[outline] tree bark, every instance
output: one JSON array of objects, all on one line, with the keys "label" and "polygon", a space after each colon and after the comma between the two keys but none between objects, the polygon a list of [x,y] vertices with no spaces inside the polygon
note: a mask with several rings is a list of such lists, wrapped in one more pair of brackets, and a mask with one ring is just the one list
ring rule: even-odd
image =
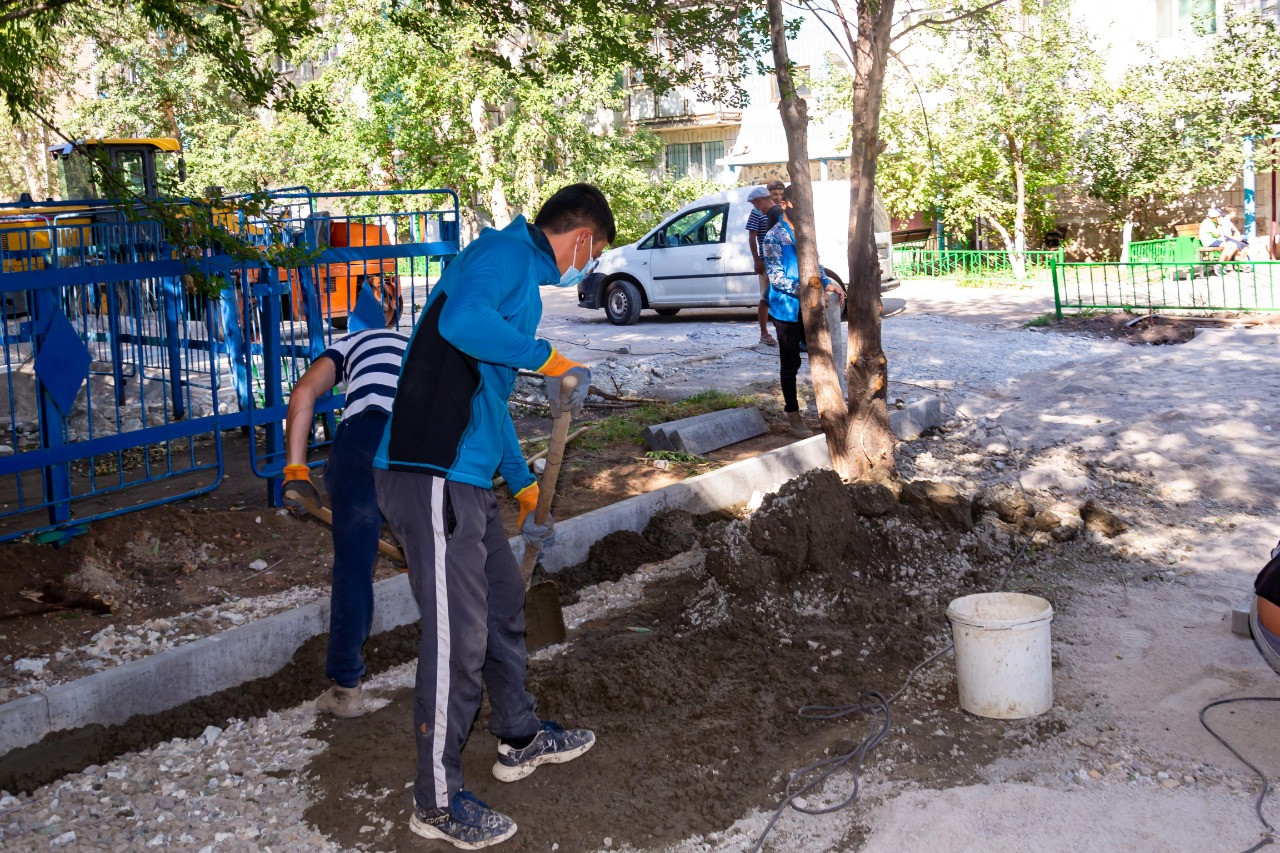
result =
[{"label": "tree bark", "polygon": [[490,125],[487,106],[482,98],[478,96],[471,102],[471,127],[476,139],[482,183],[488,184],[487,192],[489,212],[495,227],[503,228],[510,223],[512,217],[502,178],[495,174],[496,156],[490,138]]},{"label": "tree bark", "polygon": [[1007,139],[1014,174],[1015,210],[1013,244],[1010,248],[1010,260],[1015,278],[1020,279],[1025,278],[1026,226],[1026,192],[1025,169],[1022,148],[1013,134],[1009,132]]},{"label": "tree bark", "polygon": [[840,460],[832,459],[839,471],[855,478],[879,478],[895,474],[894,439],[890,426],[887,402],[887,360],[883,350],[881,332],[880,268],[874,242],[874,204],[877,161],[880,152],[879,125],[886,62],[895,0],[857,0],[857,37],[853,49],[854,67],[849,240],[849,363],[846,371],[849,393],[849,422]]},{"label": "tree bark", "polygon": [[[807,343],[809,366],[819,413],[833,462],[844,455],[844,436],[848,412],[832,353],[831,333],[826,320],[826,302],[819,267],[812,185],[807,142],[807,102],[798,96],[792,78],[785,36],[785,25],[781,0],[766,0],[779,96],[779,109],[788,145],[788,164],[793,206],[788,215],[795,233],[800,282],[799,296]],[[843,472],[837,463],[836,470]]]},{"label": "tree bark", "polygon": [[854,59],[854,76],[849,225],[848,362],[845,367],[849,399],[844,398],[832,357],[817,259],[807,141],[807,104],[796,96],[789,72],[781,0],[766,0],[780,97],[779,107],[788,142],[788,166],[797,208],[793,213],[802,286],[801,303],[809,349],[810,370],[833,467],[845,478],[886,478],[895,475],[894,438],[890,428],[887,401],[887,363],[881,340],[880,270],[874,242],[874,209],[876,164],[880,152],[879,123],[885,68],[893,20],[894,0],[857,0],[857,27],[852,26],[837,0],[833,4]]}]

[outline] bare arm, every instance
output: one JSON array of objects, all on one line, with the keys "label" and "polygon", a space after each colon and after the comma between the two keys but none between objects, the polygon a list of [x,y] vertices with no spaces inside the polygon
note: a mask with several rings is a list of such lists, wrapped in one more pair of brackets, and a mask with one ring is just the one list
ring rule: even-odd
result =
[{"label": "bare arm", "polygon": [[314,361],[291,390],[285,425],[286,465],[305,465],[316,400],[332,389],[336,381],[336,366],[329,357],[320,357]]}]

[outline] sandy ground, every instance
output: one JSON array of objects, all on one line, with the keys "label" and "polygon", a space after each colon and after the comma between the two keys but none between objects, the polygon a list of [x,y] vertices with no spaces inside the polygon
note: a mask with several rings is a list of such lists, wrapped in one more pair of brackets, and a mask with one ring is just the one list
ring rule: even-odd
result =
[{"label": "sandy ground", "polygon": [[[1226,696],[1280,696],[1280,685],[1249,642],[1231,635],[1227,611],[1244,596],[1280,532],[1280,460],[1272,437],[1280,425],[1280,335],[1265,330],[1206,335],[1185,346],[1145,349],[1053,336],[1018,329],[1017,323],[1043,312],[1028,294],[1020,307],[1000,307],[998,295],[979,292],[964,320],[909,314],[886,322],[886,341],[934,333],[936,354],[920,356],[911,372],[949,394],[961,414],[948,433],[902,449],[904,472],[954,483],[967,490],[1017,482],[1037,504],[1067,514],[1089,496],[1105,502],[1127,522],[1128,530],[1109,540],[1094,533],[1060,565],[1049,547],[1012,577],[1012,586],[1047,593],[1055,600],[1055,708],[1040,726],[972,720],[956,709],[950,659],[925,672],[903,701],[893,734],[918,746],[908,729],[935,718],[957,735],[977,731],[1007,747],[919,772],[895,761],[894,739],[882,746],[867,769],[861,802],[828,816],[785,813],[764,845],[766,850],[982,851],[1243,850],[1258,840],[1260,826],[1252,812],[1256,781],[1198,724],[1197,713],[1206,702]],[[131,755],[21,797],[0,798],[0,839],[18,849],[133,849],[147,844],[175,849],[336,849],[303,815],[309,794],[290,784],[325,747],[312,713],[305,706]],[[658,851],[749,850],[771,814],[788,767],[780,766],[769,796],[731,822],[643,849]],[[1213,711],[1215,723],[1274,779],[1280,764],[1275,705],[1244,705]],[[373,706],[395,710],[411,677],[406,666],[375,679]],[[983,358],[1016,359],[1030,371],[1016,378],[984,374]],[[97,837],[98,813],[137,826],[132,836]],[[852,779],[840,773],[813,800],[825,804],[843,797]],[[590,328],[600,344],[645,332],[645,322],[624,331]],[[597,817],[599,842],[574,849],[620,849],[605,820]],[[864,689],[895,690],[896,683],[849,683],[847,702]],[[715,381],[752,371],[744,355]],[[588,324],[552,312],[548,319],[569,329]],[[371,820],[368,834],[396,837],[391,827]],[[130,802],[127,813],[118,812],[120,787]],[[393,792],[352,792],[374,801]],[[669,329],[656,342],[675,351]],[[1267,816],[1280,818],[1280,804],[1268,802]],[[791,755],[797,766],[822,755]],[[750,317],[744,314],[745,341],[750,351]],[[565,790],[566,804],[585,793]],[[656,341],[651,331],[633,343]]]}]

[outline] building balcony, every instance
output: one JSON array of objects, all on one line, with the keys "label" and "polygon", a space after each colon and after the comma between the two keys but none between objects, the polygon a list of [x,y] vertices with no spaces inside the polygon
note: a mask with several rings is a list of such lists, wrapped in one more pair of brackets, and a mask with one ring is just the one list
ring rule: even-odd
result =
[{"label": "building balcony", "polygon": [[627,121],[631,128],[644,128],[650,130],[695,127],[735,126],[741,123],[742,113],[740,109],[730,108],[716,102],[701,99],[695,91],[688,87],[674,87],[658,97],[648,88],[633,88],[627,97]]}]

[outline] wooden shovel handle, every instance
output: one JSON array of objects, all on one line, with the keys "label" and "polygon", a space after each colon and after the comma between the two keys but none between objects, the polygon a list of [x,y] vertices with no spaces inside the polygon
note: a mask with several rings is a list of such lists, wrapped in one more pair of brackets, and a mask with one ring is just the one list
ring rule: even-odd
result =
[{"label": "wooden shovel handle", "polygon": [[[547,463],[543,473],[539,487],[539,499],[534,512],[535,522],[539,525],[544,525],[549,517],[560,470],[562,466],[571,420],[570,411],[563,410],[554,420],[546,458]],[[529,547],[526,542],[521,568],[526,587],[528,587],[538,556],[539,550]],[[570,391],[576,388],[577,380],[575,376],[566,376],[562,381],[562,388]]]},{"label": "wooden shovel handle", "polygon": [[[290,491],[291,495],[302,503],[308,513],[320,520],[331,528],[333,524],[331,511],[327,507],[296,491]],[[406,563],[403,553],[397,546],[378,537],[378,552],[398,563]]]}]

